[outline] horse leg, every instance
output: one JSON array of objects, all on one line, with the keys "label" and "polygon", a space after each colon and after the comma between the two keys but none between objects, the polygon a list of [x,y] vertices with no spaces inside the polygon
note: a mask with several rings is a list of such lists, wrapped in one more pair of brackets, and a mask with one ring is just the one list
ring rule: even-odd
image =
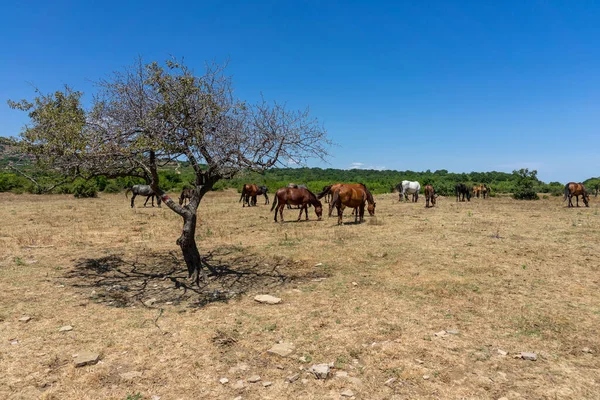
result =
[{"label": "horse leg", "polygon": [[307,222],[309,218],[308,217],[308,204],[305,204],[304,206],[305,214],[305,218]]},{"label": "horse leg", "polygon": [[340,206],[336,205],[338,212],[338,225],[343,225],[343,209],[341,205],[342,204],[338,205]]},{"label": "horse leg", "polygon": [[578,195],[575,195],[576,201],[576,206],[579,207],[578,200]]},{"label": "horse leg", "polygon": [[364,202],[360,205],[359,210],[359,214],[360,212],[359,218],[361,219],[359,219],[361,223],[364,222],[364,216],[365,204]]},{"label": "horse leg", "polygon": [[284,221],[283,216],[283,212],[285,205],[286,204],[282,204],[279,206],[280,218],[280,222],[283,223]]},{"label": "horse leg", "polygon": [[304,209],[304,205],[302,205],[300,209],[300,211],[297,221],[300,221],[301,219],[302,213]]},{"label": "horse leg", "polygon": [[131,208],[134,208],[134,200],[137,195],[138,194],[133,193],[133,195],[131,201]]}]

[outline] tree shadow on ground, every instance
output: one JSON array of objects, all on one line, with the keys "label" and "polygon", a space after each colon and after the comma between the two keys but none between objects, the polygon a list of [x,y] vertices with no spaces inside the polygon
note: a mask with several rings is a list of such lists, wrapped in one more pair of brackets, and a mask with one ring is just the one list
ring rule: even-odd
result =
[{"label": "tree shadow on ground", "polygon": [[281,257],[264,258],[259,255],[247,253],[245,249],[233,246],[217,248],[203,256],[205,267],[209,266],[214,273],[208,273],[208,267],[204,269],[206,274],[202,282],[197,286],[188,281],[185,264],[180,256],[173,253],[151,254],[131,260],[118,255],[114,255],[98,258],[78,259],[72,269],[65,274],[73,287],[90,292],[90,298],[95,302],[117,307],[127,307],[135,304],[147,306],[157,306],[161,304],[173,304],[186,303],[192,307],[200,307],[213,302],[226,301],[244,293],[260,290],[264,291],[290,284],[324,277],[324,273],[316,271],[310,266]]}]

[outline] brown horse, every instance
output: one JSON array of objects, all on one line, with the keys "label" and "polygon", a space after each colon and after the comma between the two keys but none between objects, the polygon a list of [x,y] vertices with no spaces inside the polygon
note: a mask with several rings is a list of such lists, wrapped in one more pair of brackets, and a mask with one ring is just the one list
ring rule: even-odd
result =
[{"label": "brown horse", "polygon": [[368,211],[371,216],[374,216],[376,204],[372,195],[365,185],[361,184],[355,184],[345,185],[343,184],[335,189],[330,206],[329,217],[332,213],[332,207],[335,206],[338,211],[338,225],[343,224],[343,212],[346,206],[359,210],[355,214],[355,223],[362,222],[364,221],[364,213],[365,205],[368,201]]},{"label": "brown horse", "polygon": [[180,205],[184,205],[185,200],[191,200],[193,193],[193,189],[187,188],[185,189],[183,189],[179,198],[179,203]]},{"label": "brown horse", "polygon": [[426,206],[424,207],[429,208],[430,206],[430,201],[431,203],[431,207],[434,207],[436,202],[436,198],[437,196],[433,187],[429,184],[425,186],[424,191],[425,196],[426,200]]},{"label": "brown horse", "polygon": [[257,200],[257,195],[264,195],[265,199],[265,205],[269,203],[269,199],[267,195],[268,188],[265,186],[258,186],[255,184],[244,184],[241,195],[239,202],[240,201],[244,200],[243,207],[247,206],[256,206]]},{"label": "brown horse", "polygon": [[578,200],[578,196],[582,196],[583,201],[586,207],[589,207],[589,195],[587,191],[582,183],[569,182],[569,183],[565,185],[564,192],[564,197],[563,201],[568,200],[568,207],[573,207],[572,201],[572,197],[575,196],[576,200],[577,207],[579,207]]},{"label": "brown horse", "polygon": [[475,196],[479,199],[480,195],[485,199],[489,193],[489,189],[486,184],[482,184],[473,187],[473,196]]},{"label": "brown horse", "polygon": [[[333,200],[332,200],[334,192],[342,186],[354,187],[364,189],[368,192],[368,199],[369,204],[368,209],[370,214],[374,215],[375,206],[375,202],[373,197],[364,184],[360,183],[354,184],[337,183],[331,185],[325,186],[321,192],[317,196],[318,200],[325,196],[326,198],[330,197],[329,204],[329,209],[328,216],[331,217],[334,205]],[[354,208],[353,214],[357,213],[357,208]],[[345,204],[343,207],[345,208]]]},{"label": "brown horse", "polygon": [[280,188],[276,193],[271,209],[271,211],[275,210],[274,217],[274,221],[278,223],[277,214],[279,211],[281,223],[284,223],[283,214],[283,210],[286,204],[289,205],[301,205],[300,212],[297,221],[300,221],[303,210],[306,216],[306,220],[308,220],[308,205],[314,206],[318,220],[321,220],[322,214],[322,205],[315,195],[307,189],[303,188],[291,188],[287,187],[285,188]]}]

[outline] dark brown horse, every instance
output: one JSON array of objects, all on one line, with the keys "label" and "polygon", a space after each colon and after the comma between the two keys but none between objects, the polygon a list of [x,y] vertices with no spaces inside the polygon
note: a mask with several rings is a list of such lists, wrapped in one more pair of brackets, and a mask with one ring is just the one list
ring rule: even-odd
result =
[{"label": "dark brown horse", "polygon": [[429,184],[425,186],[424,191],[425,196],[426,200],[426,206],[424,207],[429,208],[430,206],[430,201],[431,203],[431,207],[434,207],[436,202],[436,197],[434,188],[430,185]]},{"label": "dark brown horse", "polygon": [[345,185],[343,184],[335,189],[330,206],[330,211],[329,216],[331,216],[333,205],[338,209],[338,225],[343,224],[343,212],[345,207],[350,207],[359,210],[355,214],[355,221],[356,223],[364,221],[364,213],[365,205],[368,201],[368,211],[371,216],[374,216],[376,204],[372,195],[365,185],[361,184],[353,184]]},{"label": "dark brown horse", "polygon": [[568,200],[568,207],[573,207],[572,198],[575,195],[577,207],[579,207],[578,200],[578,196],[582,196],[583,201],[586,207],[589,207],[589,195],[587,191],[582,183],[569,182],[569,183],[565,185],[564,192],[564,197],[563,201]]},{"label": "dark brown horse", "polygon": [[291,188],[287,187],[285,188],[281,188],[276,192],[271,211],[275,210],[274,217],[274,221],[278,222],[277,215],[279,211],[281,223],[284,223],[283,214],[283,210],[286,204],[289,205],[299,205],[301,206],[299,215],[297,221],[301,220],[302,211],[304,211],[306,216],[306,220],[308,220],[308,205],[314,206],[318,220],[321,220],[322,214],[322,205],[315,195],[307,189],[303,188]]},{"label": "dark brown horse", "polygon": [[244,184],[241,195],[239,202],[240,201],[244,200],[243,207],[247,206],[256,206],[257,200],[257,195],[264,195],[265,199],[265,205],[269,203],[269,199],[267,195],[268,188],[265,186],[258,186],[255,184]]},{"label": "dark brown horse", "polygon": [[193,193],[193,189],[188,188],[184,188],[186,189],[183,189],[179,198],[179,203],[180,205],[184,205],[186,199],[189,204],[189,200],[191,200]]}]

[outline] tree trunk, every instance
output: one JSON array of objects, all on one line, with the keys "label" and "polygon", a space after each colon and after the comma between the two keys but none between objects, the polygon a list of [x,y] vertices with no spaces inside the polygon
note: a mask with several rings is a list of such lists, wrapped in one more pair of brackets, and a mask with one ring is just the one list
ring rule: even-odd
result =
[{"label": "tree trunk", "polygon": [[202,260],[195,241],[196,219],[197,221],[196,213],[188,213],[183,216],[184,223],[181,236],[178,238],[177,243],[180,247],[188,270],[188,278],[194,283],[198,284],[201,276]]},{"label": "tree trunk", "polygon": [[[151,185],[153,189],[167,206],[183,218],[183,227],[181,235],[176,242],[181,249],[188,271],[188,276],[192,283],[198,284],[203,276],[203,263],[195,239],[195,235],[197,220],[197,210],[204,195],[211,190],[215,182],[219,180],[220,176],[208,176],[202,175],[199,171],[196,180],[196,184],[189,202],[187,206],[182,206],[175,202],[158,187],[159,176],[156,169],[152,169],[153,180]],[[217,273],[216,269],[206,265],[213,274]]]}]

